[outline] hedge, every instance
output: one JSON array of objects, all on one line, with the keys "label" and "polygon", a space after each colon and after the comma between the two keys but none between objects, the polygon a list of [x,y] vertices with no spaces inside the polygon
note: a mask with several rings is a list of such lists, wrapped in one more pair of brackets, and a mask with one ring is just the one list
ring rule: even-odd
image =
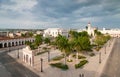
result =
[{"label": "hedge", "polygon": [[70,69],[67,67],[69,66],[62,63],[51,63],[50,65],[54,67],[61,68],[59,69],[65,70]]},{"label": "hedge", "polygon": [[77,68],[75,69],[83,67],[87,62],[88,64],[88,61],[87,60],[83,60],[81,61],[77,64],[75,64],[75,68]]}]

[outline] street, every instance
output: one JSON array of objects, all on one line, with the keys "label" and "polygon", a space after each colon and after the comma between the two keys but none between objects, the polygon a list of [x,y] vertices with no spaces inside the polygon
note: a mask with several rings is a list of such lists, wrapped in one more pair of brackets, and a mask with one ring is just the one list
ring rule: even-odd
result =
[{"label": "street", "polygon": [[[9,73],[10,71],[11,77],[41,77],[35,74],[35,73],[31,71],[27,68],[23,66],[24,65],[17,63],[19,62],[15,62],[17,61],[11,57],[6,53],[8,52],[4,52],[0,53],[0,63],[6,68]],[[2,76],[0,76],[0,77],[4,77]]]},{"label": "street", "polygon": [[101,76],[102,77],[120,77],[120,39],[117,38],[113,47],[113,49],[110,55],[105,67]]}]

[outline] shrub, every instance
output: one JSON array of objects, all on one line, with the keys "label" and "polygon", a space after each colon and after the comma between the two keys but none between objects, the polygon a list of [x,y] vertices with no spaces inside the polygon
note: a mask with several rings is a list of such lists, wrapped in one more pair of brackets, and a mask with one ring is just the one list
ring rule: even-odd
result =
[{"label": "shrub", "polygon": [[[85,59],[87,57],[80,55],[78,55],[78,59]],[[76,58],[76,55],[74,53],[73,57]]]},{"label": "shrub", "polygon": [[43,50],[47,50],[47,48],[45,47],[43,47]]},{"label": "shrub", "polygon": [[78,54],[78,59],[85,59],[87,57],[79,55]]},{"label": "shrub", "polygon": [[95,56],[95,53],[90,53],[90,56]]},{"label": "shrub", "polygon": [[74,57],[75,59],[76,55],[74,53],[72,57]]},{"label": "shrub", "polygon": [[77,68],[75,69],[83,67],[87,62],[88,64],[88,61],[87,60],[83,60],[81,61],[77,64],[75,64],[75,68]]},{"label": "shrub", "polygon": [[62,55],[58,56],[55,57],[51,59],[54,61],[60,60],[65,57]]},{"label": "shrub", "polygon": [[67,62],[73,62],[73,60],[72,59],[68,60],[67,58]]},{"label": "shrub", "polygon": [[69,66],[61,63],[51,63],[50,65],[54,67],[61,68],[59,69],[65,70],[70,69],[67,67]]}]

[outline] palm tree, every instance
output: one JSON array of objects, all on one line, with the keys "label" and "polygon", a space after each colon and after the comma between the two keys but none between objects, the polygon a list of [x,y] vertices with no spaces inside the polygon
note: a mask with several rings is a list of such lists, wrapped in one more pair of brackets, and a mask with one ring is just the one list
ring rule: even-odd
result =
[{"label": "palm tree", "polygon": [[44,41],[46,44],[50,44],[50,38],[45,38]]},{"label": "palm tree", "polygon": [[35,38],[35,43],[38,47],[41,43],[42,45],[42,36],[40,35],[36,35]]},{"label": "palm tree", "polygon": [[74,38],[74,47],[73,48],[77,51],[76,56],[76,60],[78,60],[78,56],[80,51],[81,51],[81,47],[80,38],[76,38],[75,40]]},{"label": "palm tree", "polygon": [[56,43],[58,47],[61,51],[62,52],[63,52],[65,60],[65,66],[66,64],[66,59],[68,52],[69,54],[70,48],[70,44],[68,43],[68,39],[66,37],[59,35],[58,36],[56,39]]}]

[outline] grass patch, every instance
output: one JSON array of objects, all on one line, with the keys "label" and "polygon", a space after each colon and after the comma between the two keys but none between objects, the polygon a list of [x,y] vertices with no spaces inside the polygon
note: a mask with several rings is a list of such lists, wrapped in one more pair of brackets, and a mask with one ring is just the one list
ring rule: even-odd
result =
[{"label": "grass patch", "polygon": [[51,67],[56,67],[61,69],[64,70],[68,70],[69,68],[67,67],[69,66],[62,63],[53,63],[49,65],[53,66]]},{"label": "grass patch", "polygon": [[75,64],[75,68],[77,68],[75,69],[83,67],[87,62],[88,64],[88,61],[87,60],[83,60],[81,61],[77,64]]},{"label": "grass patch", "polygon": [[58,56],[55,57],[51,59],[54,61],[60,60],[65,57],[62,55]]},{"label": "grass patch", "polygon": [[78,59],[85,59],[87,57],[79,55],[78,54]]}]

